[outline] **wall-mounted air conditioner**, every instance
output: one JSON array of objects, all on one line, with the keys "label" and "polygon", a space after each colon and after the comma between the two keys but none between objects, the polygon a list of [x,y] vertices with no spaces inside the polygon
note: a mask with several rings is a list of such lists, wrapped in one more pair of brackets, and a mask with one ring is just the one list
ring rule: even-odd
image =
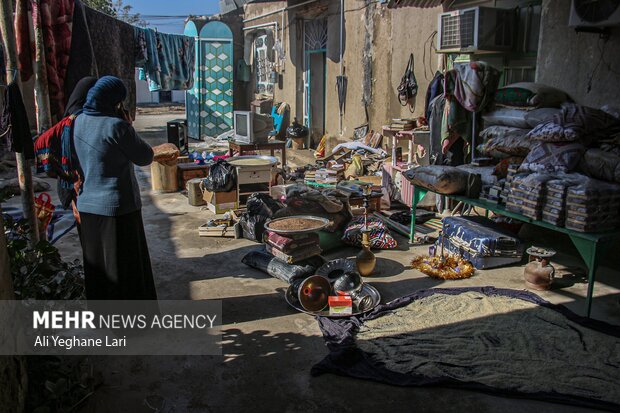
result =
[{"label": "wall-mounted air conditioner", "polygon": [[600,28],[620,25],[620,0],[572,0],[569,22],[569,27],[592,28]]},{"label": "wall-mounted air conditioner", "polygon": [[475,7],[440,14],[438,20],[438,52],[445,53],[478,53],[510,51],[515,44],[516,24],[516,11],[512,9],[504,9],[485,7]]}]

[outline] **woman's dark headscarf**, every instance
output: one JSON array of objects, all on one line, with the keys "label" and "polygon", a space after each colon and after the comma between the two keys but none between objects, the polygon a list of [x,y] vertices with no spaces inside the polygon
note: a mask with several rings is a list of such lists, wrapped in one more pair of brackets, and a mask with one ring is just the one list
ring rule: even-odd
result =
[{"label": "woman's dark headscarf", "polygon": [[[82,110],[86,100],[89,91],[97,82],[97,77],[87,77],[80,79],[74,88],[69,98],[65,109],[64,116],[65,117],[79,114]],[[59,178],[57,187],[58,191],[58,197],[64,209],[68,209],[71,208],[71,202],[77,199],[74,188],[65,188]]]},{"label": "woman's dark headscarf", "polygon": [[124,84],[119,78],[112,76],[102,76],[89,91],[84,106],[84,113],[93,116],[114,116],[117,112],[117,106],[127,97],[127,90]]},{"label": "woman's dark headscarf", "polygon": [[97,81],[97,77],[84,77],[77,83],[70,96],[67,103],[63,117],[66,117],[70,115],[75,115],[81,112],[85,103],[87,96],[89,90],[95,85]]}]

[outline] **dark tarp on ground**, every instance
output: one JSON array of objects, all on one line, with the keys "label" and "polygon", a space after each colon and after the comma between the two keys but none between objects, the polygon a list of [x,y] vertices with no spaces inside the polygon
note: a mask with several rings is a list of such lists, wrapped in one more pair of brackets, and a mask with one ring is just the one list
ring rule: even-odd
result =
[{"label": "dark tarp on ground", "polygon": [[[403,386],[435,385],[467,388],[509,396],[534,398],[554,402],[608,409],[617,411],[619,407],[620,384],[616,377],[619,371],[620,328],[602,322],[578,316],[563,306],[553,305],[531,292],[490,287],[467,287],[463,288],[421,290],[379,306],[368,314],[344,319],[317,318],[330,354],[312,368],[312,375],[330,373]],[[493,306],[483,307],[491,300],[508,301],[514,309],[498,309]],[[486,312],[488,316],[481,318],[480,312]],[[468,315],[461,317],[469,309]]]}]

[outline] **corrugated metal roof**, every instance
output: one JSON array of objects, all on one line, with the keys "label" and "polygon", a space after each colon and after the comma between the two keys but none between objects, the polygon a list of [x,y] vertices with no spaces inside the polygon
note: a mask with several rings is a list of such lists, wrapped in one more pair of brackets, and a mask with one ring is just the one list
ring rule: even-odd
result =
[{"label": "corrugated metal roof", "polygon": [[409,7],[430,8],[440,6],[444,0],[389,0],[388,5],[389,8]]}]

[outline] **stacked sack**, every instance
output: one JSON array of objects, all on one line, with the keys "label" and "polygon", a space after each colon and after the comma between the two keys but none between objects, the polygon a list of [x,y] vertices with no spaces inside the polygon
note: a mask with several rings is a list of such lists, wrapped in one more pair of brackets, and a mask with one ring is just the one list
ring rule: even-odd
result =
[{"label": "stacked sack", "polygon": [[540,124],[528,133],[527,138],[537,143],[520,166],[520,171],[543,172],[572,172],[579,168],[588,175],[597,178],[611,181],[620,180],[620,158],[611,151],[604,150],[606,144],[615,140],[614,136],[620,136],[620,119],[602,110],[583,106],[572,103],[564,103],[561,108],[561,112],[550,119]]},{"label": "stacked sack", "polygon": [[601,181],[593,179],[588,179],[585,183],[568,188],[566,202],[566,228],[582,232],[600,232],[612,230],[620,226],[620,185]]},{"label": "stacked sack", "polygon": [[570,98],[560,90],[540,84],[528,82],[523,82],[506,86],[498,89],[495,95],[495,106],[493,110],[483,115],[485,129],[480,133],[484,143],[477,148],[484,155],[493,158],[500,162],[496,171],[496,175],[501,178],[505,177],[507,164],[520,164],[537,143],[528,137],[528,133],[539,124],[548,120],[560,112],[559,106]]}]

